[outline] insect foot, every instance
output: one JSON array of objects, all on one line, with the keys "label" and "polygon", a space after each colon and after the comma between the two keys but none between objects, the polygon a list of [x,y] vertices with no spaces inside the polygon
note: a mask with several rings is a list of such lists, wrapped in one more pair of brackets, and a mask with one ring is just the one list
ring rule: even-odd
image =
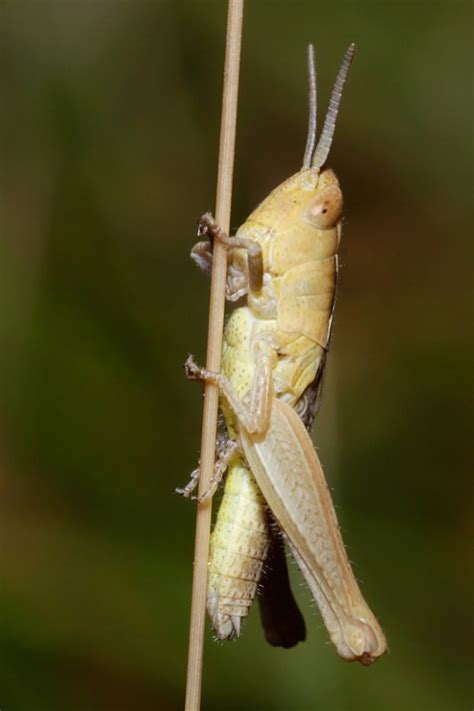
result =
[{"label": "insect foot", "polygon": [[184,365],[185,372],[186,378],[190,380],[201,381],[205,380],[205,369],[202,368],[195,363],[194,358],[192,354],[190,354],[187,359]]},{"label": "insect foot", "polygon": [[219,229],[215,220],[210,212],[207,212],[201,216],[198,221],[198,227],[197,236],[202,237],[208,234],[214,235],[215,231]]},{"label": "insect foot", "polygon": [[175,492],[181,495],[186,498],[190,498],[192,493],[196,487],[198,483],[200,474],[200,470],[198,466],[191,474],[190,480],[186,486],[182,488],[175,488]]},{"label": "insect foot", "polygon": [[218,373],[206,369],[206,368],[198,366],[195,362],[192,354],[190,354],[185,362],[184,366],[186,377],[190,380],[219,384],[223,377]]}]

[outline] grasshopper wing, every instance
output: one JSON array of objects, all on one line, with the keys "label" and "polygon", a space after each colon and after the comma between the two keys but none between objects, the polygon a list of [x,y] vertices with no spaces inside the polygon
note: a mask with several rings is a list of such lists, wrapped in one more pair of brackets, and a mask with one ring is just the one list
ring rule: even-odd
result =
[{"label": "grasshopper wing", "polygon": [[264,435],[252,435],[241,428],[240,435],[246,458],[264,496],[285,537],[318,605],[330,636],[340,656],[349,661],[357,660],[364,664],[369,664],[386,651],[386,642],[380,626],[362,596],[346,555],[335,513],[322,468],[310,438],[301,420],[292,408],[281,401],[274,399],[270,427]]}]

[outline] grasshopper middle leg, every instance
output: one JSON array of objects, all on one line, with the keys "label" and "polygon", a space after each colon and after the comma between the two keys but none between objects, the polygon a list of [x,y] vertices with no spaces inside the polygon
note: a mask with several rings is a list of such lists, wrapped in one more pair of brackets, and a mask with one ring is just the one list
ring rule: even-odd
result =
[{"label": "grasshopper middle leg", "polygon": [[198,366],[190,354],[185,365],[186,376],[190,379],[212,382],[218,385],[221,392],[235,413],[240,424],[250,433],[262,433],[267,429],[270,418],[273,393],[272,368],[275,356],[274,351],[268,348],[263,350],[257,355],[255,373],[251,389],[249,405],[244,404],[236,393],[232,384],[227,377]]},{"label": "grasshopper middle leg", "polygon": [[214,470],[210,480],[210,486],[204,493],[199,496],[190,496],[198,484],[200,473],[200,467],[196,468],[191,474],[190,480],[186,486],[182,488],[176,488],[175,491],[187,498],[190,498],[201,503],[209,498],[214,494],[228,467],[230,461],[234,453],[238,447],[238,443],[233,440],[228,440],[220,452],[214,466]]}]

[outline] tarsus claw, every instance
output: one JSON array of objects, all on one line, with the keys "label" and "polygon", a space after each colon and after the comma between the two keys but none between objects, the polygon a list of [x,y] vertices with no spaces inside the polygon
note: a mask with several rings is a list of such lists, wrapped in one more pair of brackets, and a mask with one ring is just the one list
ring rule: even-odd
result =
[{"label": "tarsus claw", "polygon": [[184,365],[185,373],[187,378],[191,380],[202,380],[203,378],[202,373],[202,369],[195,363],[194,358],[192,354],[190,354],[187,359]]},{"label": "tarsus claw", "polygon": [[213,215],[209,212],[207,212],[201,216],[198,221],[198,226],[197,237],[201,237],[209,233],[209,229],[214,222]]}]

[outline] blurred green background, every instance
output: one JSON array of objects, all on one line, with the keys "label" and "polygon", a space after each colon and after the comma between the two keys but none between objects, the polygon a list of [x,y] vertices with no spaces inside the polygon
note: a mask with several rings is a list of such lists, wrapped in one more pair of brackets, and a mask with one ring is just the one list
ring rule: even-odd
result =
[{"label": "blurred green background", "polygon": [[[225,2],[3,0],[1,7],[1,263],[1,467],[0,704],[3,711],[181,710],[184,694],[195,516],[193,505],[173,493],[196,465],[200,438],[201,390],[185,381],[181,365],[190,350],[204,361],[209,285],[188,258],[199,214],[214,207],[226,10]],[[232,224],[237,226],[272,188],[300,167],[307,129],[305,44],[316,43],[321,119],[343,52],[351,40],[359,46],[343,100],[330,163],[340,178],[346,201],[340,285],[325,399],[314,433],[338,507],[342,529],[365,594],[385,628],[392,653],[369,669],[341,662],[328,642],[319,616],[293,565],[296,592],[307,617],[309,640],[292,652],[267,647],[254,610],[239,642],[218,645],[206,634],[203,708],[265,711],[470,709],[469,657],[472,590],[469,387],[469,318],[471,314],[472,148],[472,4],[468,2],[254,2],[246,6]]]}]

